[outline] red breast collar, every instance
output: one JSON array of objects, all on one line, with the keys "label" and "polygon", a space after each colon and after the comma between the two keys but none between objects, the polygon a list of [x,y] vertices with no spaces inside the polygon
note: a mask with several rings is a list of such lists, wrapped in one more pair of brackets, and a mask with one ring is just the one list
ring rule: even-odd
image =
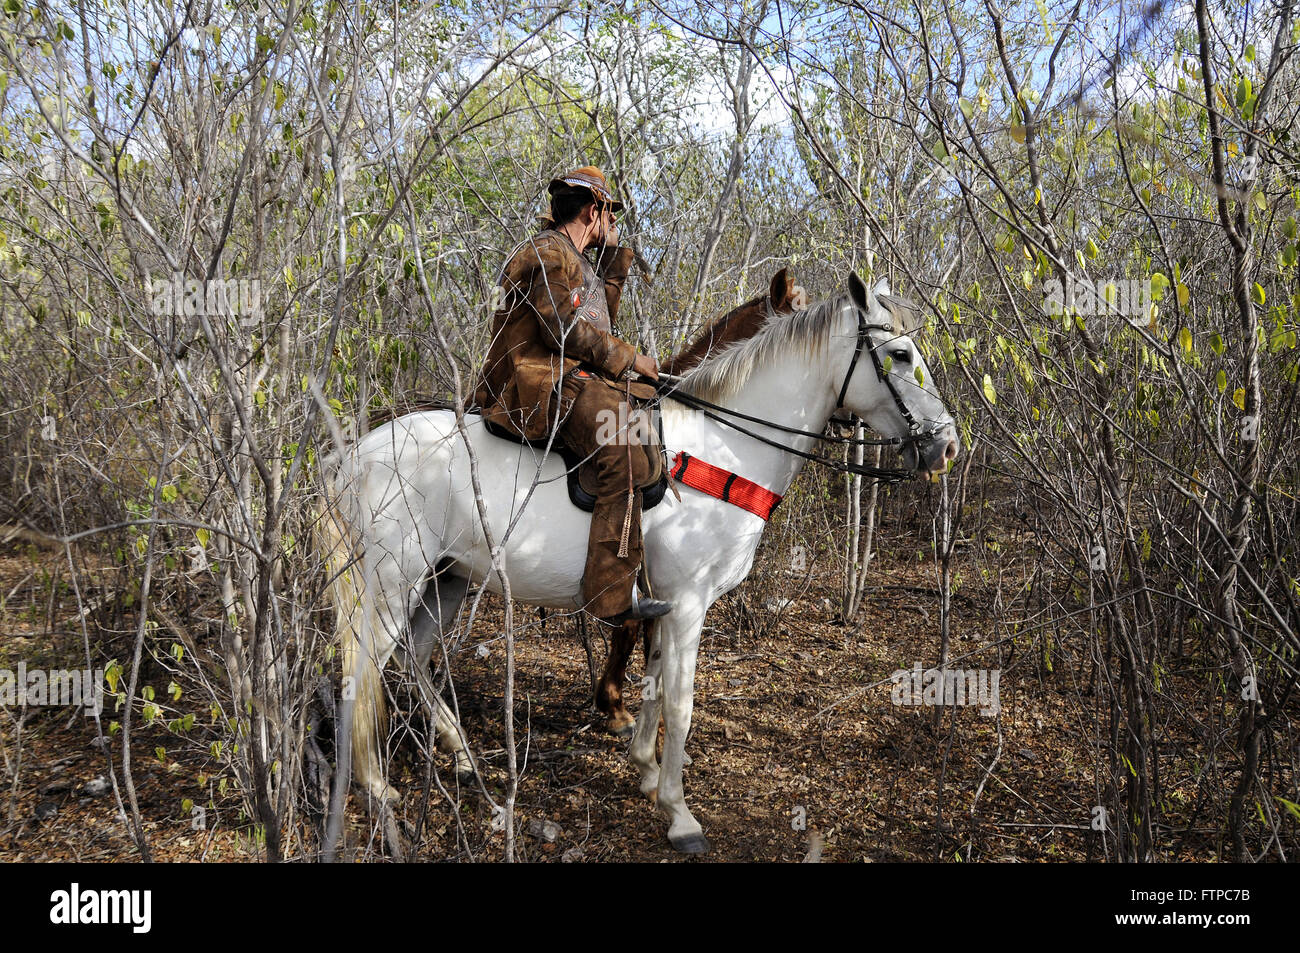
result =
[{"label": "red breast collar", "polygon": [[674,458],[670,476],[674,480],[768,520],[783,497],[736,474],[693,457],[683,451],[679,451]]}]

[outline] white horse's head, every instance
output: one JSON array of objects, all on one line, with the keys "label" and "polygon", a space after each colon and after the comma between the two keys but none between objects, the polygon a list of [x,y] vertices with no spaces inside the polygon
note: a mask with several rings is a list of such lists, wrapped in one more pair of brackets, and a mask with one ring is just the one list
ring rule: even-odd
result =
[{"label": "white horse's head", "polygon": [[935,387],[931,373],[910,335],[920,326],[921,310],[912,302],[890,294],[888,283],[882,279],[870,290],[855,273],[850,273],[845,319],[855,342],[834,358],[834,366],[840,369],[833,381],[839,406],[859,416],[880,435],[903,440],[902,454],[905,467],[929,474],[944,471],[961,449],[954,423]]}]

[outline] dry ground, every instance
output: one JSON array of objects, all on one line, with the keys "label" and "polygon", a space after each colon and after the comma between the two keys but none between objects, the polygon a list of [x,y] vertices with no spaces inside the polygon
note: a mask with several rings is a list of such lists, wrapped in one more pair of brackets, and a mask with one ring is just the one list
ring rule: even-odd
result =
[{"label": "dry ground", "polygon": [[[990,621],[991,586],[966,580],[954,602],[953,656],[972,653],[965,666],[1002,669],[998,718],[971,708],[936,710],[895,706],[886,680],[894,670],[937,659],[939,623],[933,564],[916,560],[915,547],[882,555],[859,620],[847,628],[833,616],[833,578],[790,587],[797,598],[783,606],[778,584],[754,578],[711,611],[701,648],[685,793],[714,846],[709,861],[799,861],[817,844],[825,861],[982,860],[1028,861],[1097,859],[1104,836],[1090,828],[1106,754],[1095,736],[1086,665],[1065,646],[1053,646],[1050,675],[1039,642],[987,647],[1007,635]],[[521,606],[516,699],[522,773],[518,802],[519,851],[527,860],[654,861],[681,859],[667,844],[664,819],[638,794],[636,774],[625,758],[626,743],[607,735],[591,707],[587,657],[571,620],[553,617],[542,625],[533,610]],[[0,859],[130,860],[138,857],[112,795],[85,796],[84,784],[107,773],[105,756],[93,746],[94,721],[66,710],[29,712],[19,725],[12,710],[3,710],[4,788],[0,809]],[[227,766],[212,754],[200,706],[196,729],[183,741],[156,723],[134,737],[134,773],[150,845],[161,860],[256,860],[260,850]],[[445,756],[437,756],[438,782],[451,785],[459,815],[434,784],[423,811],[423,717],[400,711],[401,686],[396,675],[388,683],[400,699],[392,735],[394,784],[403,792],[406,829],[419,828],[418,859],[500,858],[504,835],[491,830],[489,806],[477,791],[457,791]],[[0,667],[59,661],[81,642],[71,595],[50,592],[46,571],[58,555],[12,544],[0,553],[0,595],[5,595]],[[461,716],[495,798],[504,788],[502,703],[504,659],[499,604],[484,600],[473,632],[453,658]],[[350,857],[379,856],[375,827],[353,797],[346,843]],[[1174,757],[1164,778],[1173,812],[1189,809],[1196,796],[1193,765]],[[1168,859],[1213,859],[1217,849],[1194,833],[1163,838]],[[311,826],[304,820],[292,830],[287,852],[302,857],[316,850]],[[528,832],[542,819],[560,826],[553,844]],[[194,830],[187,802],[209,806],[203,830]],[[635,683],[643,663],[638,650],[629,673]],[[639,693],[632,683],[626,689],[634,711]]]}]

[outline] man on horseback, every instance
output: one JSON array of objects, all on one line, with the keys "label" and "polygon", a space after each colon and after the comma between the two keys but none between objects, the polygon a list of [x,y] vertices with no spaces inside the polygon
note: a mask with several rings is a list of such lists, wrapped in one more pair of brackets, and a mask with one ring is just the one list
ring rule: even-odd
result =
[{"label": "man on horseback", "polygon": [[[633,249],[619,247],[615,213],[622,209],[598,168],[587,165],[550,182],[551,216],[546,228],[514,249],[502,270],[503,303],[494,316],[492,340],[475,397],[486,421],[543,444],[552,436],[593,462],[597,480],[582,592],[589,613],[611,624],[660,616],[671,610],[672,604],[640,596],[635,583],[643,554],[640,526],[642,489],[652,476],[653,462],[633,435],[631,401],[653,397],[654,387],[633,377],[658,378],[657,361],[616,336],[614,326],[622,290],[633,259]],[[594,249],[597,253],[595,265],[583,253]]]}]

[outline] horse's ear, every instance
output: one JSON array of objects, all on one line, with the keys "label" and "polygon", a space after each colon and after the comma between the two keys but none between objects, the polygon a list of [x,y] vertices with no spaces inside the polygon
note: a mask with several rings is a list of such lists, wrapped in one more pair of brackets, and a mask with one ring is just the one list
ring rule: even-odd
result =
[{"label": "horse's ear", "polygon": [[865,312],[869,311],[869,300],[870,294],[862,280],[855,272],[851,271],[849,278],[849,288],[852,299],[858,308]]},{"label": "horse's ear", "polygon": [[769,294],[772,307],[774,311],[781,312],[788,309],[792,283],[789,278],[787,268],[783,268],[774,275],[771,282]]}]

